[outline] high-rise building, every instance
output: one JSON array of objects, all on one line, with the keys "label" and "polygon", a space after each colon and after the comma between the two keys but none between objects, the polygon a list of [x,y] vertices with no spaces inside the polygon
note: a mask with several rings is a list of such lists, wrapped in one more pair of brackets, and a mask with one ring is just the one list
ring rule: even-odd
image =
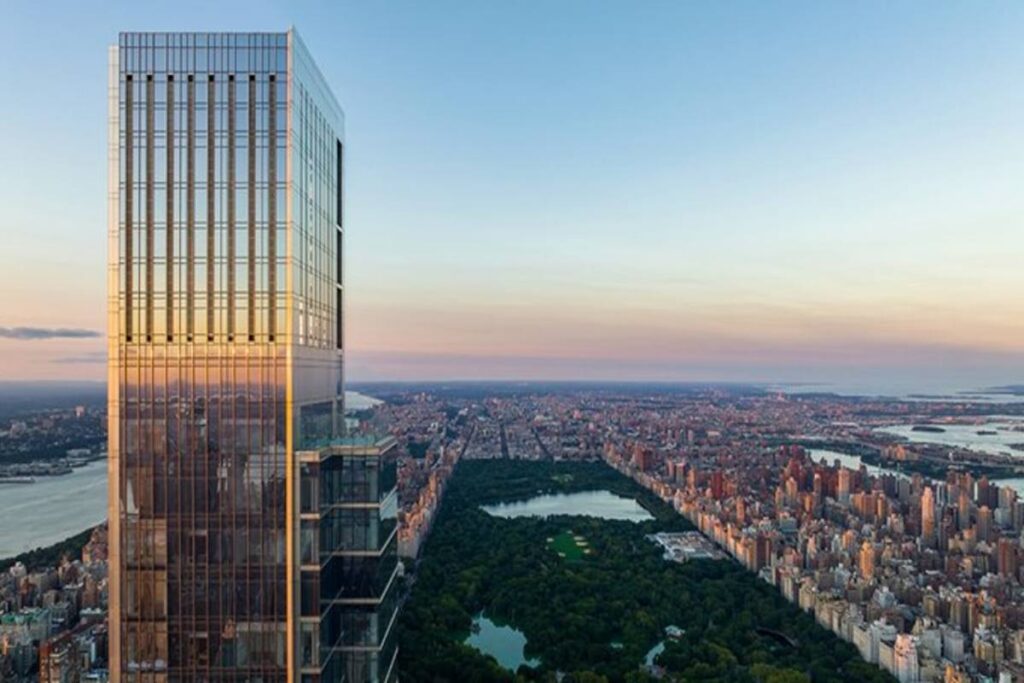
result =
[{"label": "high-rise building", "polygon": [[934,494],[931,486],[925,486],[921,498],[921,533],[922,543],[927,547],[934,547],[936,536],[936,508]]},{"label": "high-rise building", "polygon": [[987,505],[983,505],[977,510],[975,527],[977,539],[981,541],[991,542],[993,537],[993,515],[991,510]]},{"label": "high-rise building", "polygon": [[1015,490],[1009,486],[1004,486],[998,488],[998,507],[1005,510],[1012,511],[1014,504],[1018,498]]},{"label": "high-rise building", "polygon": [[840,503],[844,505],[848,505],[850,501],[851,485],[851,481],[852,471],[843,466],[839,471],[838,476],[837,493],[837,497]]},{"label": "high-rise building", "polygon": [[859,563],[860,573],[862,577],[869,581],[874,578],[875,570],[875,550],[874,546],[869,540],[865,540],[862,544],[859,553]]},{"label": "high-rise building", "polygon": [[973,479],[969,473],[966,473],[961,476],[957,503],[958,505],[958,525],[960,530],[968,529],[971,525],[972,496],[973,488]]},{"label": "high-rise building", "polygon": [[894,646],[894,674],[901,683],[917,683],[920,679],[920,668],[918,658],[916,638],[909,634],[898,634]]},{"label": "high-rise building", "polygon": [[110,663],[114,681],[373,681],[393,678],[396,559],[394,442],[343,438],[343,113],[297,33],[123,33],[109,51],[109,379]]},{"label": "high-rise building", "polygon": [[1008,577],[1016,577],[1018,569],[1018,555],[1017,553],[1018,545],[1008,538],[999,538],[997,545],[997,566],[999,574]]}]

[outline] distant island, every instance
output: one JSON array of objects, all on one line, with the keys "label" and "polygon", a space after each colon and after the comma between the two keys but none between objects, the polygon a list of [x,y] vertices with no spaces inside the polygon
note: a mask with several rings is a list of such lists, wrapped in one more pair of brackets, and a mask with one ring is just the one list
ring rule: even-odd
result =
[{"label": "distant island", "polygon": [[1024,384],[1013,384],[1009,385],[997,386],[975,391],[968,391],[960,392],[966,395],[995,394],[1019,396],[1024,396]]}]

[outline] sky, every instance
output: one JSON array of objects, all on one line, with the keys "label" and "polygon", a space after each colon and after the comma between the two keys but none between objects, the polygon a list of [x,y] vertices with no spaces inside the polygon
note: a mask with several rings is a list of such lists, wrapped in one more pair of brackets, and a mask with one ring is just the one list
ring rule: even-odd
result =
[{"label": "sky", "polygon": [[545,379],[716,380],[899,383],[909,387],[972,387],[1024,382],[1024,190],[1024,4],[1017,2],[386,2],[4,2],[0,14],[0,273],[0,379],[84,379],[105,377],[106,47],[124,30],[298,30],[346,110],[347,367],[350,380],[433,379]]}]

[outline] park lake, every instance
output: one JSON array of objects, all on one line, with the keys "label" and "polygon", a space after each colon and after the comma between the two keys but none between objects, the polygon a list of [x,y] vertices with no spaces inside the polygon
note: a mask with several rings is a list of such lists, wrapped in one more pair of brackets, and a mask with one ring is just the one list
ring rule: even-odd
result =
[{"label": "park lake", "polygon": [[[522,501],[481,506],[484,511],[493,516],[511,519],[526,517],[547,517],[561,515],[588,516],[602,519],[639,522],[653,519],[652,515],[634,499],[618,496],[606,490],[596,490],[570,493],[544,494]],[[493,657],[504,668],[514,672],[521,664],[536,666],[539,662],[525,658],[524,649],[528,639],[514,627],[497,625],[481,613],[474,618],[472,632],[464,642]]]},{"label": "park lake", "polygon": [[520,517],[547,517],[561,515],[589,516],[609,520],[640,522],[653,519],[649,512],[634,499],[618,496],[606,490],[567,493],[549,494],[538,495],[528,500],[481,506],[484,511],[494,516],[512,519]]},{"label": "park lake", "polygon": [[509,626],[498,625],[482,614],[474,616],[471,634],[465,639],[465,643],[493,657],[503,667],[511,671],[517,670],[520,665],[536,666],[540,661],[526,658],[524,651],[528,639],[518,630]]},{"label": "park lake", "polygon": [[[755,680],[765,672],[794,677],[808,670],[819,683],[844,683],[852,680],[881,683],[880,670],[862,662],[854,646],[844,643],[735,562],[669,562],[646,537],[658,531],[677,533],[693,530],[691,524],[660,499],[603,463],[561,463],[495,459],[461,461],[453,476],[444,503],[419,562],[416,579],[401,615],[399,662],[401,677],[409,683],[430,683],[441,680],[542,681],[567,677],[620,682],[657,673],[683,680],[708,680],[712,670],[718,680]],[[780,629],[799,645],[783,649],[757,632],[759,626]]]}]

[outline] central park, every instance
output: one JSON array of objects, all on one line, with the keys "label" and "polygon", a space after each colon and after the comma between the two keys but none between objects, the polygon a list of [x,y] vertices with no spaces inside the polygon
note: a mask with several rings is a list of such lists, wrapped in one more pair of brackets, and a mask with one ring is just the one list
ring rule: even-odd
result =
[{"label": "central park", "polygon": [[604,464],[493,460],[461,462],[457,467],[434,528],[415,571],[415,579],[401,618],[400,675],[404,681],[565,681],[569,683],[658,680],[780,683],[862,681],[893,681],[887,674],[862,660],[852,646],[840,640],[732,560],[692,560],[682,564],[665,560],[662,549],[645,537],[654,533],[693,531],[692,525],[664,502]]}]

